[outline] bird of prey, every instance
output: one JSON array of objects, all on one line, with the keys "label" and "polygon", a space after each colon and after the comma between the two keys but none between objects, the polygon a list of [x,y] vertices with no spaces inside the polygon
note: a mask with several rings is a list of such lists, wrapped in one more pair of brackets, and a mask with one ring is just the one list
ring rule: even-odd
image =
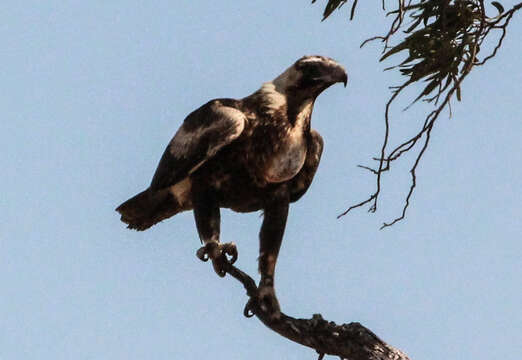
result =
[{"label": "bird of prey", "polygon": [[182,211],[193,210],[198,234],[204,246],[197,251],[198,257],[205,261],[210,259],[218,275],[225,276],[224,261],[234,262],[237,257],[237,251],[234,243],[220,243],[220,208],[228,208],[238,212],[250,212],[262,210],[264,215],[260,233],[259,271],[261,275],[259,287],[259,300],[274,312],[280,311],[274,289],[274,271],[286,223],[290,203],[297,201],[308,189],[318,167],[323,147],[323,141],[319,133],[311,129],[310,122],[315,100],[320,93],[335,83],[341,82],[347,85],[347,74],[344,68],[333,59],[321,56],[303,56],[272,81],[264,83],[259,90],[240,100],[225,98],[212,100],[189,114],[166,148],[148,188],[125,202],[116,209],[121,215],[121,219],[130,229],[143,230]]}]

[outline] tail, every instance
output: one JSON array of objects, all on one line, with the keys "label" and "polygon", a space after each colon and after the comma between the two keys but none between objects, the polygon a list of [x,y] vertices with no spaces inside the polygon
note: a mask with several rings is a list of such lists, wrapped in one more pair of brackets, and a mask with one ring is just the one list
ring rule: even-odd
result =
[{"label": "tail", "polygon": [[147,229],[159,222],[185,210],[176,197],[167,189],[156,191],[147,189],[126,201],[115,209],[121,214],[121,221],[128,224],[128,228],[142,231]]}]

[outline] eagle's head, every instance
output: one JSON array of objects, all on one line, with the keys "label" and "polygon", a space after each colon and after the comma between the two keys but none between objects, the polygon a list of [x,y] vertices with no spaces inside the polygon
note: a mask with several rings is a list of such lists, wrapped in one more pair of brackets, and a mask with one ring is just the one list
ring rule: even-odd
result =
[{"label": "eagle's head", "polygon": [[302,98],[314,99],[323,91],[335,83],[342,82],[346,86],[348,79],[346,71],[341,65],[331,58],[315,55],[313,56],[305,56],[299,59],[290,67],[273,81],[278,92],[288,95],[292,94]]},{"label": "eagle's head", "polygon": [[271,82],[264,83],[261,88],[254,94],[257,99],[258,96],[263,104],[263,109],[269,113],[274,113],[282,110],[287,113],[298,113],[305,109],[311,110],[316,97],[323,91],[335,83],[342,82],[346,86],[348,78],[345,69],[333,59],[327,57],[315,55],[316,56],[305,56],[299,59],[291,66]]}]

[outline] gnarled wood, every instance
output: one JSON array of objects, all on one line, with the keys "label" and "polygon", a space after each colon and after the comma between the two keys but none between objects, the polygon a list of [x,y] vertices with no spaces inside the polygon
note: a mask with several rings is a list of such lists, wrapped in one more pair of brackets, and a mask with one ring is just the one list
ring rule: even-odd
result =
[{"label": "gnarled wood", "polygon": [[324,354],[338,356],[342,359],[357,360],[409,360],[407,355],[387,344],[368,329],[356,322],[340,325],[324,320],[320,314],[316,314],[310,319],[297,319],[281,313],[281,317],[275,318],[271,314],[263,310],[256,302],[258,289],[254,280],[248,275],[230,263],[226,263],[225,270],[229,274],[242,283],[250,299],[247,312],[251,310],[252,314],[244,314],[249,317],[254,315],[270,329],[287,338],[302,345],[315,349],[319,355],[319,359],[323,359]]}]

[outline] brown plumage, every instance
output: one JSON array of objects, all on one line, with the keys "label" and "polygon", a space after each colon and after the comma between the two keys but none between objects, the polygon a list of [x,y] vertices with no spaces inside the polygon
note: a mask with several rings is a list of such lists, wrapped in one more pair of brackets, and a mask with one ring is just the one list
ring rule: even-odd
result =
[{"label": "brown plumage", "polygon": [[319,56],[307,56],[300,59],[274,80],[265,84],[253,94],[240,100],[216,98],[189,114],[165,150],[149,188],[120,205],[116,210],[121,214],[121,219],[130,229],[143,230],[182,211],[193,210],[200,239],[206,245],[197,252],[202,259],[212,259],[216,272],[223,277],[224,254],[235,254],[235,247],[231,244],[219,244],[220,208],[229,208],[238,212],[264,211],[264,219],[260,234],[260,247],[259,268],[261,273],[260,294],[264,303],[274,311],[278,312],[278,305],[274,295],[273,280],[275,265],[285,227],[289,203],[296,201],[305,193],[311,183],[320,161],[323,145],[322,137],[309,127],[315,98],[324,90],[336,82],[348,82],[345,70],[332,59]]}]

